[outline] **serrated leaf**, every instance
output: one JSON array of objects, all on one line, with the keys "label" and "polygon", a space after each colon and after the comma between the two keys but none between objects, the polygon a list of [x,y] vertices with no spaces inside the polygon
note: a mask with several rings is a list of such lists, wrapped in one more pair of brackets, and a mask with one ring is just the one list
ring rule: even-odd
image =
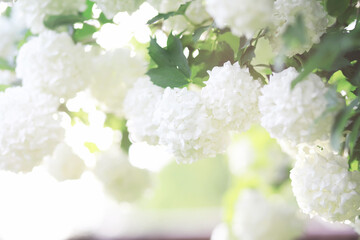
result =
[{"label": "serrated leaf", "polygon": [[186,77],[189,78],[191,74],[190,68],[188,64],[188,62],[183,52],[183,47],[181,42],[179,38],[174,36],[171,33],[168,38],[167,45],[167,51],[169,55],[170,60],[174,63],[175,66],[179,68]]},{"label": "serrated leaf", "polygon": [[190,1],[181,5],[177,11],[173,11],[166,13],[160,13],[148,21],[147,24],[152,24],[160,20],[165,20],[173,16],[179,15],[183,15],[187,9],[191,2],[192,1]]},{"label": "serrated leaf", "polygon": [[60,26],[67,25],[71,25],[78,22],[81,22],[85,19],[80,15],[47,15],[44,20],[44,24],[47,28],[51,29],[55,29]]},{"label": "serrated leaf", "polygon": [[158,44],[155,38],[154,38],[150,40],[150,44],[148,48],[148,53],[153,61],[159,66],[171,66],[171,60],[169,55],[167,51],[158,45]]},{"label": "serrated leaf", "polygon": [[177,87],[179,88],[184,86],[189,83],[187,79],[183,73],[178,69],[176,67],[162,66],[163,67],[152,69],[150,69],[147,73],[148,76],[150,76],[152,82],[156,85],[164,88],[169,87],[173,88]]}]

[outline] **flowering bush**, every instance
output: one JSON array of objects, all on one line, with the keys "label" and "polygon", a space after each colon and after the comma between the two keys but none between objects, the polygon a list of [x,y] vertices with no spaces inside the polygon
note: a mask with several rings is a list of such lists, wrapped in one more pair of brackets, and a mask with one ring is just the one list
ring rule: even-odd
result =
[{"label": "flowering bush", "polygon": [[[283,153],[277,154],[279,147],[274,140],[277,150],[239,165],[229,156],[230,165],[244,167],[237,173],[230,171],[239,178],[253,183],[253,172],[261,176],[255,187],[265,186],[273,191],[282,191],[292,180],[292,189],[301,210],[311,216],[319,216],[325,220],[349,223],[356,228],[359,222],[360,120],[360,52],[359,1],[313,0],[264,0],[258,1],[204,0],[147,0],[126,1],[118,0],[31,0],[1,1],[0,35],[0,169],[27,173],[44,160],[49,170],[58,180],[77,179],[86,168],[96,175],[108,193],[119,201],[134,201],[141,197],[149,184],[148,172],[132,167],[128,160],[129,149],[133,143],[161,145],[180,163],[192,163],[205,158],[221,157],[239,133],[252,133],[265,150],[266,141],[250,128],[259,124],[295,159],[289,179],[289,162],[283,163]],[[296,211],[285,210],[257,193],[245,191],[238,203],[231,202],[232,210],[237,209],[229,222],[234,226],[231,231],[238,239],[263,239],[269,235],[280,234],[279,240],[297,237],[297,231],[281,231],[281,227]],[[267,218],[276,218],[274,222],[269,221],[257,232],[258,236],[249,236],[246,229],[262,219],[250,214],[255,210],[273,208]],[[262,168],[261,164],[275,172],[270,166],[277,166],[282,174],[274,174],[266,180],[271,174]],[[236,194],[254,186],[250,184],[235,190]],[[106,46],[107,39],[126,39]],[[68,136],[79,130],[80,138],[64,137]],[[263,159],[279,158],[270,163]],[[134,25],[144,30],[136,32]],[[248,157],[256,155],[254,150]]]}]

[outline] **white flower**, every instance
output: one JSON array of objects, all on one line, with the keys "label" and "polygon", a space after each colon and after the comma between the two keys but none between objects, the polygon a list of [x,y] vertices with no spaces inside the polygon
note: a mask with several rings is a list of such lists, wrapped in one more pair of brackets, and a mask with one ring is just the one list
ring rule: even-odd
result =
[{"label": "white flower", "polygon": [[193,0],[188,7],[185,12],[185,16],[181,15],[174,16],[164,21],[163,25],[163,29],[168,32],[180,33],[185,31],[192,32],[195,30],[195,25],[198,24],[202,24],[207,21],[205,20],[210,20],[210,15],[206,12],[205,7],[202,0]]},{"label": "white flower", "polygon": [[9,85],[15,82],[16,80],[16,76],[14,72],[7,70],[0,70],[0,85]]},{"label": "white flower", "polygon": [[[329,136],[332,123],[336,112],[325,113],[328,103],[326,95],[329,90],[318,75],[312,74],[306,77],[306,79],[299,83],[291,91],[291,83],[298,75],[297,71],[293,68],[289,68],[281,72],[273,74],[270,78],[270,83],[262,88],[262,95],[259,99],[259,108],[262,115],[261,120],[261,124],[270,134],[274,138],[288,140],[295,144],[306,142],[312,142],[316,140],[326,140]],[[340,98],[335,97],[334,101],[341,102]]]},{"label": "white flower", "polygon": [[16,57],[17,51],[17,43],[22,37],[21,31],[22,29],[13,22],[10,18],[5,18],[7,17],[0,16],[0,58],[3,58],[9,61],[9,62],[13,62],[15,55]]},{"label": "white flower", "polygon": [[232,33],[238,36],[246,35],[246,37],[250,38],[260,30],[266,27],[270,21],[273,8],[273,0],[260,0],[256,1],[256,5],[253,0],[232,1],[234,0],[205,0],[206,4],[206,8],[209,14],[213,17],[216,24],[221,28],[230,27]]},{"label": "white flower", "polygon": [[98,56],[95,61],[96,67],[95,79],[90,88],[93,96],[99,101],[105,105],[104,108],[109,111],[113,112],[119,116],[123,116],[123,102],[127,92],[133,85],[138,78],[145,75],[147,64],[143,59],[137,56],[133,57],[128,49],[123,48],[107,52],[105,54]]},{"label": "white flower", "polygon": [[95,2],[104,13],[108,19],[112,19],[118,12],[127,12],[132,13],[137,10],[140,6],[145,0],[95,0],[91,0]]},{"label": "white flower", "polygon": [[44,162],[50,174],[59,181],[69,180],[74,179],[79,179],[85,169],[85,165],[82,159],[74,153],[72,149],[68,145],[64,143],[60,143],[55,149],[55,150],[51,157],[45,158]]},{"label": "white flower", "polygon": [[163,96],[154,114],[155,122],[159,123],[158,134],[160,139],[159,143],[166,146],[169,150],[176,158],[178,162],[190,163],[201,158],[212,157],[216,155],[216,153],[223,152],[227,146],[228,135],[227,131],[216,127],[212,119],[208,114],[203,104],[199,95],[194,92],[190,91],[185,88],[181,89],[176,89],[166,88]]},{"label": "white flower", "polygon": [[135,142],[140,142],[145,141],[149,144],[155,145],[159,143],[159,138],[157,135],[157,131],[158,125],[154,121],[153,117],[155,110],[161,99],[164,89],[153,84],[148,77],[144,78],[140,78],[128,92],[124,102],[124,109],[125,115],[127,119],[127,125],[130,135],[130,139]]},{"label": "white flower", "polygon": [[156,9],[161,13],[165,13],[178,10],[179,7],[183,4],[191,0],[148,0],[149,3]]},{"label": "white flower", "polygon": [[210,240],[230,240],[230,233],[228,225],[225,223],[220,223],[213,229]]},{"label": "white flower", "polygon": [[119,146],[113,146],[109,150],[97,154],[97,160],[95,168],[94,173],[97,177],[102,183],[106,192],[110,195],[115,199],[119,201],[134,201],[142,195],[144,191],[149,185],[150,178],[148,172],[144,170],[136,168],[130,165],[128,160],[128,156],[121,150]]},{"label": "white flower", "polygon": [[232,227],[234,235],[239,239],[244,240],[262,240],[266,239],[271,240],[288,240],[295,239],[301,235],[304,225],[302,220],[297,215],[296,208],[279,198],[275,198],[275,197],[267,199],[262,194],[255,190],[244,190],[241,194],[236,204]]},{"label": "white flower", "polygon": [[328,221],[342,221],[349,220],[354,221],[356,216],[360,215],[360,172],[349,172],[348,167],[347,158],[334,154],[327,148],[320,149],[319,147],[309,147],[305,146],[299,152],[295,166],[291,171],[290,177],[292,181],[293,192],[302,211],[312,216],[317,215]]},{"label": "white flower", "polygon": [[17,60],[16,75],[23,80],[23,86],[31,89],[35,88],[58,97],[67,99],[75,96],[76,93],[84,89],[89,85],[92,77],[90,68],[92,67],[89,58],[82,45],[78,44],[74,44],[70,36],[65,33],[57,33],[48,31],[41,34],[23,45],[19,52]]},{"label": "white flower", "polygon": [[31,0],[33,1],[25,0],[19,0],[15,5],[22,14],[28,27],[30,28],[33,33],[39,33],[47,29],[46,28],[43,23],[47,15],[65,15],[76,14],[80,11],[86,10],[86,5],[85,0]]},{"label": "white flower", "polygon": [[252,78],[247,69],[242,69],[237,62],[232,66],[230,62],[226,62],[222,67],[215,67],[210,71],[208,73],[210,77],[208,81],[205,82],[206,86],[201,90],[201,96],[206,106],[211,112],[213,118],[222,122],[222,124],[231,130],[244,131],[248,130],[252,124],[259,122],[260,114],[258,108],[258,98],[260,94],[260,83]]},{"label": "white flower", "polygon": [[319,1],[309,0],[276,0],[274,5],[273,18],[273,22],[267,35],[268,38],[275,52],[279,53],[282,49],[280,48],[283,46],[282,35],[284,33],[288,26],[294,23],[297,15],[301,15],[305,26],[306,32],[306,36],[307,42],[303,44],[297,48],[293,49],[289,49],[285,54],[288,56],[292,56],[296,54],[301,54],[307,51],[311,48],[314,43],[319,43],[321,36],[325,33],[328,23],[326,11],[324,9],[321,5]]},{"label": "white flower", "polygon": [[26,172],[31,171],[33,167],[39,164],[44,156],[52,153],[57,144],[63,139],[63,130],[60,126],[60,123],[53,118],[53,114],[56,113],[59,103],[56,99],[48,95],[18,87],[5,89],[6,91],[0,93],[0,169],[10,170],[16,172]]}]

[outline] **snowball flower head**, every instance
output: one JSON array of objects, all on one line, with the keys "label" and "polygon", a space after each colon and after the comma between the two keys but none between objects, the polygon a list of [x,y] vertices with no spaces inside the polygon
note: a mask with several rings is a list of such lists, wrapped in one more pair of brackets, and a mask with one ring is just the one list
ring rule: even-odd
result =
[{"label": "snowball flower head", "polygon": [[63,139],[63,130],[58,121],[53,118],[53,114],[56,113],[59,104],[58,101],[49,95],[29,90],[19,87],[5,89],[5,92],[0,92],[0,169],[10,170],[16,172],[26,172],[31,171],[33,167],[39,164],[44,156],[51,154],[56,146]]},{"label": "snowball flower head", "polygon": [[297,216],[296,208],[294,206],[290,205],[281,199],[275,198],[265,198],[262,194],[255,190],[244,190],[241,194],[236,204],[232,227],[234,235],[239,239],[244,240],[261,240],[265,239],[274,240],[286,240],[295,239],[301,235],[304,225],[303,221]]},{"label": "snowball flower head", "polygon": [[238,63],[232,65],[230,62],[226,62],[222,67],[214,67],[209,73],[209,80],[205,82],[206,86],[201,90],[201,96],[206,106],[210,111],[213,118],[220,121],[230,130],[245,131],[249,129],[253,123],[257,123],[261,117],[258,108],[258,98],[260,94],[260,83],[252,78],[248,70],[240,67]]},{"label": "snowball flower head", "polygon": [[209,14],[213,17],[216,24],[221,28],[230,27],[232,33],[238,36],[244,35],[249,38],[250,38],[260,30],[266,27],[269,22],[271,18],[271,14],[273,10],[273,0],[257,0],[255,6],[254,1],[248,0],[237,1],[229,0],[205,0],[206,4],[206,8]]},{"label": "snowball flower head", "polygon": [[112,1],[106,0],[91,0],[95,2],[104,13],[105,15],[108,19],[112,19],[118,12],[127,12],[132,13],[137,10],[140,6],[146,0],[110,0]]},{"label": "snowball flower head", "polygon": [[154,113],[156,108],[160,102],[164,89],[153,84],[148,77],[143,77],[145,78],[140,78],[128,92],[124,102],[124,107],[125,115],[127,119],[127,124],[128,130],[130,134],[130,139],[135,142],[140,142],[144,141],[150,144],[154,145],[158,144],[159,140],[157,135],[157,131],[158,125],[154,121]]},{"label": "snowball flower head", "polygon": [[276,0],[274,4],[273,19],[270,29],[267,36],[275,52],[279,53],[282,49],[280,48],[283,46],[282,35],[285,31],[287,27],[295,22],[297,16],[301,14],[306,30],[306,43],[299,46],[297,48],[289,49],[285,54],[290,57],[296,54],[301,54],[310,49],[312,45],[319,42],[321,37],[325,32],[328,24],[327,13],[321,5],[319,1],[309,0]]},{"label": "snowball flower head", "polygon": [[131,56],[130,50],[123,48],[107,52],[105,54],[98,56],[95,62],[96,67],[95,78],[90,88],[92,94],[99,102],[103,104],[105,109],[114,113],[119,116],[123,116],[123,102],[127,92],[131,88],[138,78],[144,76],[146,72],[147,64],[140,56]]},{"label": "snowball flower head", "polygon": [[[281,72],[273,74],[270,78],[270,83],[262,88],[262,95],[259,99],[259,108],[262,115],[261,120],[261,124],[270,134],[274,138],[288,140],[295,144],[306,142],[312,142],[316,140],[323,140],[328,138],[333,120],[336,112],[325,113],[328,103],[326,94],[329,90],[321,80],[319,76],[312,74],[308,75],[305,80],[299,83],[291,90],[291,83],[298,75],[297,71],[291,67]],[[342,100],[336,96],[334,100],[340,104]]]},{"label": "snowball flower head", "polygon": [[60,143],[56,148],[54,152],[51,157],[46,158],[44,161],[47,168],[50,174],[59,181],[62,181],[81,178],[80,177],[85,169],[85,165],[82,159],[74,153],[70,146],[64,143]]},{"label": "snowball flower head", "polygon": [[347,158],[332,153],[332,151],[326,148],[321,149],[318,147],[309,147],[305,146],[300,149],[295,166],[291,171],[290,177],[292,181],[292,187],[299,206],[303,212],[313,216],[316,215],[328,221],[342,221],[349,220],[354,221],[356,216],[360,215],[360,172],[349,172],[348,167]]},{"label": "snowball flower head", "polygon": [[39,33],[46,30],[46,28],[43,23],[47,15],[65,15],[76,14],[80,11],[86,10],[86,0],[34,0],[30,1],[26,0],[19,0],[16,4],[17,9],[21,12],[26,23],[33,33]]},{"label": "snowball flower head", "polygon": [[145,189],[149,186],[149,180],[150,180],[148,172],[144,170],[136,168],[129,164],[128,157],[119,147],[114,145],[109,150],[97,154],[97,160],[96,165],[94,169],[94,173],[97,177],[102,183],[106,192],[115,199],[119,201],[133,201],[140,197],[143,193]]},{"label": "snowball flower head", "polygon": [[91,66],[89,58],[85,52],[83,46],[79,44],[74,44],[70,36],[65,33],[57,33],[49,31],[41,34],[23,45],[19,52],[17,62],[16,73],[18,77],[22,79],[24,87],[33,89],[35,88],[58,97],[67,99],[75,96],[76,93],[84,89],[88,86],[92,78],[89,68]]},{"label": "snowball flower head", "polygon": [[159,124],[158,132],[159,138],[159,143],[166,146],[169,150],[176,158],[180,162],[190,163],[196,160],[207,157],[214,157],[216,153],[223,152],[227,146],[228,140],[228,133],[222,129],[218,129],[215,125],[213,120],[207,112],[199,95],[185,88],[181,89],[175,88],[176,89],[166,88],[162,98],[154,114],[155,122]]}]

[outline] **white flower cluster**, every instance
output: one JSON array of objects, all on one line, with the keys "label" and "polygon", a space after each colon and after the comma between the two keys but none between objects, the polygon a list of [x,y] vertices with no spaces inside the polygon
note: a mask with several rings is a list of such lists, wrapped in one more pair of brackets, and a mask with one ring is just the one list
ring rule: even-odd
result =
[{"label": "white flower cluster", "polygon": [[53,95],[58,97],[67,99],[75,96],[77,92],[82,90],[89,85],[92,78],[91,72],[88,69],[91,65],[89,58],[82,45],[78,44],[75,45],[69,35],[65,33],[57,33],[49,31],[43,33],[29,41],[21,47],[17,59],[16,73],[18,77],[22,79],[23,86],[27,88],[36,89]]},{"label": "white flower cluster", "polygon": [[130,135],[130,139],[135,142],[139,142],[146,141],[148,144],[155,145],[159,143],[159,138],[157,134],[157,130],[158,126],[153,119],[155,110],[160,101],[164,91],[164,89],[153,84],[150,79],[145,77],[146,78],[141,78],[134,84],[133,88],[129,90],[126,96],[124,103],[124,111],[126,114],[127,121],[127,125]]},{"label": "white flower cluster", "polygon": [[158,130],[159,139],[159,143],[168,147],[170,150],[180,162],[190,163],[198,159],[215,156],[216,153],[224,151],[228,142],[228,132],[215,126],[214,122],[207,112],[200,96],[194,92],[190,91],[185,88],[181,89],[176,89],[166,88],[159,104],[155,111],[154,116],[155,122],[159,124]]},{"label": "white flower cluster", "polygon": [[92,95],[101,103],[104,104],[104,108],[120,116],[123,116],[123,111],[122,104],[126,95],[127,91],[131,88],[138,78],[144,76],[146,72],[147,64],[141,57],[135,56],[131,56],[130,50],[123,48],[107,52],[99,56],[95,60],[95,79],[90,87]]},{"label": "white flower cluster", "polygon": [[206,86],[201,90],[201,96],[208,110],[210,111],[213,118],[219,121],[230,130],[241,131],[245,131],[249,129],[251,125],[259,121],[260,117],[260,113],[258,109],[258,100],[260,93],[260,83],[252,78],[247,68],[241,68],[237,62],[232,66],[230,62],[226,62],[222,67],[214,67],[209,73],[209,80],[205,82]]},{"label": "white flower cluster", "polygon": [[27,25],[33,33],[39,33],[47,29],[46,28],[43,23],[47,16],[54,15],[63,15],[76,14],[80,11],[86,10],[86,0],[34,0],[30,1],[26,0],[22,0],[15,3],[15,7],[21,12],[24,19]]},{"label": "white flower cluster", "polygon": [[149,185],[150,178],[148,172],[145,170],[139,169],[131,166],[128,160],[128,156],[117,146],[113,145],[109,150],[97,154],[97,160],[96,165],[94,169],[94,173],[97,177],[102,183],[106,192],[115,199],[119,201],[133,201],[142,195],[144,191]]},{"label": "white flower cluster", "polygon": [[64,143],[60,143],[55,149],[51,157],[45,158],[44,162],[50,174],[59,181],[71,180],[80,178],[85,169],[85,165],[82,159],[74,153],[70,146]]},{"label": "white flower cluster", "polygon": [[246,240],[261,240],[265,239],[274,240],[288,240],[295,239],[301,235],[304,223],[297,215],[296,208],[280,199],[272,198],[267,199],[259,192],[255,190],[244,190],[241,194],[236,204],[233,220],[232,230],[237,239]]},{"label": "white flower cluster", "polygon": [[[314,74],[307,76],[305,80],[299,83],[291,90],[291,82],[298,76],[298,72],[293,68],[289,68],[281,72],[273,74],[270,78],[270,83],[262,88],[262,95],[259,99],[259,108],[262,115],[261,120],[261,124],[270,134],[274,138],[281,139],[285,139],[295,144],[306,142],[310,143],[316,140],[326,140],[329,136],[332,122],[336,113],[334,112],[325,114],[328,102],[326,97],[326,93],[331,90],[326,87],[321,78]],[[340,98],[335,100],[340,102]]]},{"label": "white flower cluster", "polygon": [[319,147],[303,147],[299,152],[295,166],[291,171],[290,177],[292,181],[293,192],[301,209],[306,213],[312,215],[317,215],[328,221],[342,221],[349,220],[354,221],[356,216],[360,215],[360,172],[349,172],[348,167],[347,158],[334,154],[327,148],[320,149]]},{"label": "white flower cluster", "polygon": [[280,48],[283,46],[282,35],[285,31],[289,25],[294,23],[297,15],[301,15],[305,26],[306,32],[306,36],[307,42],[303,44],[297,48],[293,49],[289,49],[286,53],[287,56],[292,56],[296,54],[301,54],[310,49],[314,43],[318,43],[320,41],[320,37],[325,33],[328,23],[327,17],[327,13],[318,1],[310,0],[276,0],[274,6],[273,17],[273,21],[267,36],[275,52],[279,53],[282,49]]},{"label": "white flower cluster", "polygon": [[118,12],[127,12],[132,13],[137,10],[140,6],[146,0],[110,0],[112,1],[106,0],[91,0],[93,1],[97,4],[99,8],[103,11],[105,15],[108,19],[112,19]]},{"label": "white flower cluster", "polygon": [[10,170],[16,172],[26,172],[31,171],[33,167],[39,164],[46,155],[51,154],[55,147],[63,139],[63,130],[60,126],[60,123],[53,118],[53,114],[56,113],[59,104],[58,100],[49,95],[19,87],[5,89],[5,92],[0,92],[0,169]]},{"label": "white flower cluster", "polygon": [[271,19],[271,15],[273,11],[273,0],[262,0],[256,1],[256,5],[254,5],[254,1],[248,0],[237,1],[229,0],[206,0],[206,8],[209,14],[213,17],[216,24],[221,28],[230,27],[233,34],[240,36],[244,35],[249,38],[250,38],[256,33],[263,28],[267,27]]},{"label": "white flower cluster", "polygon": [[21,40],[22,36],[21,31],[22,33],[22,30],[12,19],[1,16],[0,17],[0,37],[1,35],[0,42],[0,57],[5,59],[10,62],[13,62],[15,56],[16,56],[17,52],[17,48],[16,46],[17,42]]}]

